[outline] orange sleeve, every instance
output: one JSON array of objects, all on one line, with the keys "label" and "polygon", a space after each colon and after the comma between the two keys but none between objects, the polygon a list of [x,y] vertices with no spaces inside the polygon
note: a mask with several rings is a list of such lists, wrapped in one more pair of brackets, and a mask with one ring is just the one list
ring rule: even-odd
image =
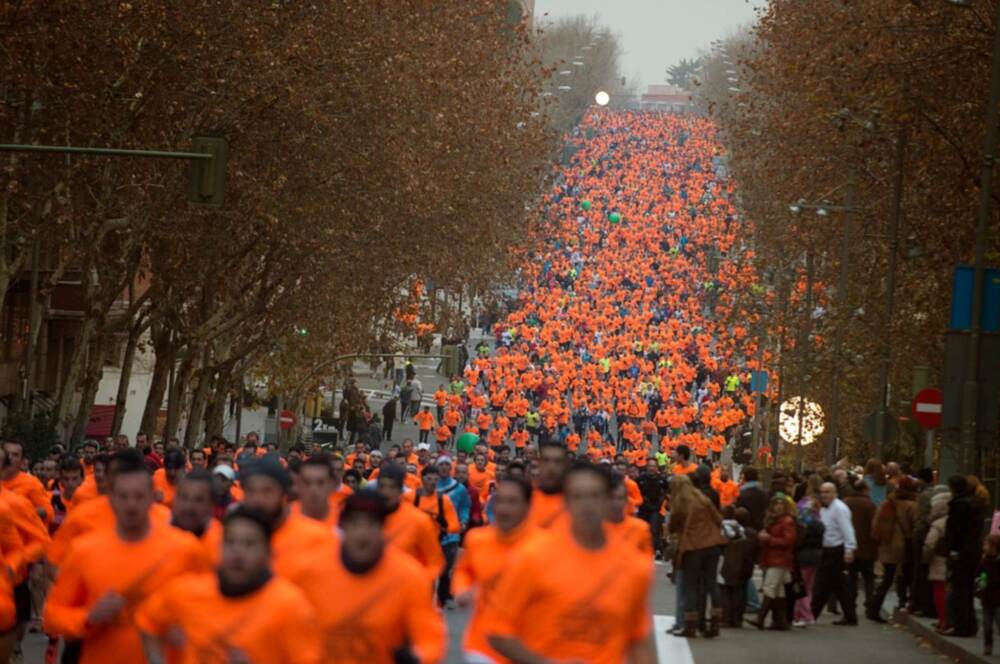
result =
[{"label": "orange sleeve", "polygon": [[20,514],[13,514],[13,522],[23,543],[25,559],[29,562],[34,562],[42,558],[51,542],[47,528],[35,511],[31,509],[26,509]]},{"label": "orange sleeve", "polygon": [[171,625],[176,623],[176,610],[171,606],[174,589],[183,580],[179,577],[153,593],[141,603],[134,613],[133,619],[138,630],[155,637],[161,637]]},{"label": "orange sleeve", "polygon": [[[475,583],[475,573],[471,563],[470,548],[471,542],[467,535],[465,548],[460,552],[454,568],[452,579],[452,586],[453,594],[457,595],[462,594],[471,589]],[[475,531],[470,531],[470,535]]]},{"label": "orange sleeve", "polygon": [[28,562],[26,549],[23,542],[9,513],[4,513],[0,519],[0,554],[5,562],[12,570],[16,578],[20,578]]},{"label": "orange sleeve", "polygon": [[491,615],[490,636],[515,637],[518,633],[518,618],[523,614],[532,600],[534,593],[533,583],[538,575],[533,559],[529,556],[521,554],[516,556],[509,569],[502,573],[496,588],[490,599],[490,606],[494,608]]},{"label": "orange sleeve", "polygon": [[285,661],[291,664],[320,664],[322,656],[321,630],[315,613],[306,598],[302,596],[300,601],[292,603],[283,614],[282,625],[271,633],[262,634],[260,638],[271,638],[279,633],[284,641]]},{"label": "orange sleeve", "polygon": [[420,553],[420,557],[432,578],[436,579],[444,568],[445,560],[439,541],[438,528],[432,519],[426,518],[421,520],[421,525],[418,537],[418,546]]},{"label": "orange sleeve", "polygon": [[444,621],[440,612],[434,605],[431,586],[418,577],[410,577],[406,595],[406,606],[411,607],[405,613],[407,637],[416,658],[421,664],[436,664],[444,659],[446,648],[446,631]]},{"label": "orange sleeve", "polygon": [[80,564],[70,552],[56,579],[48,593],[43,612],[44,631],[49,635],[65,637],[69,639],[79,639],[85,636],[88,611],[86,604],[86,591],[80,571]]},{"label": "orange sleeve", "polygon": [[44,510],[44,520],[46,524],[51,521],[54,515],[54,510],[48,495],[44,487],[38,479],[31,475],[31,479],[26,497],[36,509]]},{"label": "orange sleeve", "polygon": [[632,603],[630,607],[632,618],[629,622],[635,628],[631,638],[633,643],[639,642],[648,638],[652,630],[652,620],[649,609],[649,593],[654,581],[654,569],[645,562],[641,562],[644,573],[642,577],[642,583],[634,598],[629,598]]}]

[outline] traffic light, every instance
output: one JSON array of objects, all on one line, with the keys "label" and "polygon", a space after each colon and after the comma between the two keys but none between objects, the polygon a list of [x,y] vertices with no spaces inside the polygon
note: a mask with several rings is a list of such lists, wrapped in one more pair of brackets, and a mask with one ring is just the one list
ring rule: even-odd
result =
[{"label": "traffic light", "polygon": [[212,159],[192,159],[188,185],[188,201],[195,203],[220,207],[223,202],[225,183],[225,174],[228,151],[227,141],[223,138],[198,136],[194,138],[192,152],[210,154]]},{"label": "traffic light", "polygon": [[459,369],[459,348],[454,345],[447,345],[442,347],[441,354],[444,356],[439,366],[440,373],[445,377],[449,377],[457,374]]}]

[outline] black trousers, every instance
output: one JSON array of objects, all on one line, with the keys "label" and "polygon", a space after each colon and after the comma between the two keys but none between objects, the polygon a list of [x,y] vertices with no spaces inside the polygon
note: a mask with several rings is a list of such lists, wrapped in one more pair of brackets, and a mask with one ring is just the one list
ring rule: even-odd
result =
[{"label": "black trousers", "polygon": [[957,560],[953,559],[950,563],[950,585],[951,591],[947,601],[949,613],[953,620],[953,626],[956,636],[974,636],[977,630],[977,624],[974,609],[974,591],[975,575],[979,556],[975,553],[959,553]]},{"label": "black trousers", "polygon": [[856,607],[857,603],[856,601],[858,593],[858,577],[860,576],[864,585],[865,603],[864,605],[867,610],[874,596],[874,560],[863,560],[855,559],[848,568],[848,582],[852,596],[852,600],[851,604]]},{"label": "black trousers", "polygon": [[427,442],[430,432],[429,430],[420,430],[418,439],[418,443],[423,443]]},{"label": "black trousers", "polygon": [[732,627],[739,627],[742,625],[745,608],[745,595],[747,584],[745,581],[735,585],[722,584],[721,588],[722,592],[722,599],[723,619],[725,623]]},{"label": "black trousers", "polygon": [[992,647],[993,641],[994,623],[1000,629],[1000,607],[988,606],[984,603],[982,607],[983,609],[983,629],[984,645]]},{"label": "black trousers", "polygon": [[878,615],[894,579],[896,579],[898,603],[900,607],[905,607],[907,603],[910,578],[906,564],[883,563],[883,576],[872,600],[868,607],[868,611],[874,615]]},{"label": "black trousers", "polygon": [[857,622],[857,616],[852,594],[849,588],[844,559],[844,546],[823,547],[821,561],[817,570],[812,597],[812,611],[815,619],[818,619],[830,596],[835,595],[842,607],[844,619],[849,622]]},{"label": "black trousers", "polygon": [[459,547],[459,543],[456,542],[448,544],[441,544],[444,555],[446,564],[438,580],[437,589],[437,594],[438,604],[443,606],[447,600],[452,599],[451,586],[452,574]]},{"label": "black trousers", "polygon": [[394,425],[394,420],[388,420],[383,423],[384,436],[384,440],[391,441],[392,433]]},{"label": "black trousers", "polygon": [[704,614],[707,602],[710,598],[712,609],[721,608],[721,598],[717,582],[718,564],[721,554],[721,547],[716,546],[684,552],[681,563],[683,573],[684,603],[685,613],[697,612],[700,619]]}]

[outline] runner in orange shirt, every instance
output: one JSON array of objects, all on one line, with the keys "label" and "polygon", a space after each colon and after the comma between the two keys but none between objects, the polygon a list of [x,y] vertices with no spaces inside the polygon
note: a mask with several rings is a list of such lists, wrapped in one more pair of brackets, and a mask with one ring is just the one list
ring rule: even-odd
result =
[{"label": "runner in orange shirt", "polygon": [[673,452],[673,456],[675,463],[672,468],[673,475],[689,475],[695,472],[699,465],[690,461],[691,453],[691,449],[686,445],[681,444],[676,446]]},{"label": "runner in orange shirt", "polygon": [[81,664],[103,664],[107,662],[143,662],[144,654],[139,635],[132,619],[135,609],[151,594],[181,574],[208,570],[208,565],[201,547],[191,534],[150,519],[150,507],[154,501],[151,477],[142,457],[133,447],[114,453],[109,493],[116,527],[96,530],[74,541],[48,596],[43,616],[45,631],[52,635],[82,640]]},{"label": "runner in orange shirt", "polygon": [[564,475],[569,464],[567,450],[557,443],[549,442],[539,445],[539,456],[537,490],[532,493],[532,503],[527,522],[534,527],[549,528],[565,517],[565,507],[562,488]]},{"label": "runner in orange shirt", "polygon": [[387,512],[384,525],[385,540],[411,556],[423,566],[428,574],[429,588],[433,579],[437,579],[445,565],[444,555],[439,540],[439,528],[428,516],[409,501],[403,499],[403,484],[406,472],[397,464],[391,462],[384,465],[378,478],[377,489],[385,500]]},{"label": "runner in orange shirt", "polygon": [[53,509],[45,488],[37,477],[20,470],[23,460],[23,446],[19,441],[5,440],[2,445],[6,460],[0,473],[3,488],[23,496],[29,500],[45,523],[50,522],[53,515]]},{"label": "runner in orange shirt", "polygon": [[431,590],[420,564],[397,547],[390,545],[384,529],[387,508],[384,495],[363,489],[347,499],[341,517],[342,540],[339,546],[315,551],[311,562],[291,578],[304,592],[317,613],[322,650],[321,661],[348,664],[390,664],[401,661],[435,664],[444,658],[446,637],[443,619],[432,603]]},{"label": "runner in orange shirt", "polygon": [[197,537],[203,548],[206,558],[213,566],[218,563],[221,553],[222,525],[214,516],[213,485],[213,475],[206,470],[197,469],[185,474],[177,484],[171,519],[171,525],[191,533]]},{"label": "runner in orange shirt", "polygon": [[490,661],[507,662],[489,646],[487,638],[490,615],[496,609],[492,605],[492,595],[501,574],[507,567],[516,548],[534,532],[525,522],[531,502],[532,487],[524,478],[507,477],[498,481],[493,506],[495,524],[469,531],[465,539],[463,551],[456,566],[453,582],[458,604],[463,607],[475,606],[463,640],[463,650],[468,661],[478,661],[485,657]]},{"label": "runner in orange shirt", "polygon": [[565,476],[565,497],[568,519],[525,543],[502,576],[494,594],[492,605],[496,607],[489,624],[489,643],[501,655],[517,662],[556,661],[578,661],[590,664],[618,664],[624,661],[651,664],[657,660],[652,640],[648,596],[653,580],[653,566],[630,545],[611,534],[604,521],[610,509],[611,480],[609,472],[582,461],[570,469]]},{"label": "runner in orange shirt", "polygon": [[616,536],[621,538],[642,554],[651,558],[654,552],[652,534],[649,523],[639,518],[635,517],[626,488],[625,477],[616,472],[612,476],[612,487],[609,513],[607,519],[610,531]]},{"label": "runner in orange shirt", "polygon": [[176,448],[170,448],[164,453],[163,467],[154,471],[153,476],[154,494],[157,500],[168,507],[172,507],[178,481],[184,475],[186,463],[183,452]]},{"label": "runner in orange shirt", "polygon": [[290,581],[273,575],[269,562],[270,522],[264,514],[240,505],[225,517],[221,563],[216,571],[177,577],[151,595],[134,614],[135,623],[142,635],[148,662],[170,661],[185,664],[227,664],[233,662],[279,662],[289,664],[317,664],[321,661],[316,616],[302,591]]},{"label": "runner in orange shirt", "polygon": [[416,413],[413,418],[414,423],[419,427],[419,434],[418,443],[427,443],[429,435],[434,425],[434,416],[430,411],[430,406],[424,406],[423,410]]},{"label": "runner in orange shirt", "polygon": [[304,561],[311,549],[332,546],[336,538],[331,528],[322,523],[293,512],[288,505],[287,494],[291,486],[291,479],[287,470],[280,465],[275,458],[269,455],[241,464],[240,479],[244,494],[243,504],[263,512],[271,519],[273,531],[271,541],[272,567],[275,573],[286,576]]},{"label": "runner in orange shirt", "polygon": [[302,462],[295,477],[296,492],[298,499],[290,504],[292,511],[323,524],[332,530],[336,528],[339,516],[338,511],[331,508],[331,497],[333,493],[335,477],[331,458],[325,452],[313,455]]}]

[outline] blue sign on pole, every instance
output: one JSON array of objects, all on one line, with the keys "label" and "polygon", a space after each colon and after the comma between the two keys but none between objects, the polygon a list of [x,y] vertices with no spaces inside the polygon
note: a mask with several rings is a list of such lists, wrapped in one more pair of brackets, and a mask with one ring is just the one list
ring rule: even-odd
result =
[{"label": "blue sign on pole", "polygon": [[764,371],[754,371],[751,373],[750,388],[752,393],[762,392],[766,391],[768,384],[768,372]]},{"label": "blue sign on pole", "polygon": [[[951,314],[949,324],[949,328],[953,330],[971,330],[973,284],[974,278],[974,268],[967,266],[956,266],[954,275]],[[981,329],[985,332],[1000,332],[1000,269],[984,269],[983,296],[981,314]]]}]

